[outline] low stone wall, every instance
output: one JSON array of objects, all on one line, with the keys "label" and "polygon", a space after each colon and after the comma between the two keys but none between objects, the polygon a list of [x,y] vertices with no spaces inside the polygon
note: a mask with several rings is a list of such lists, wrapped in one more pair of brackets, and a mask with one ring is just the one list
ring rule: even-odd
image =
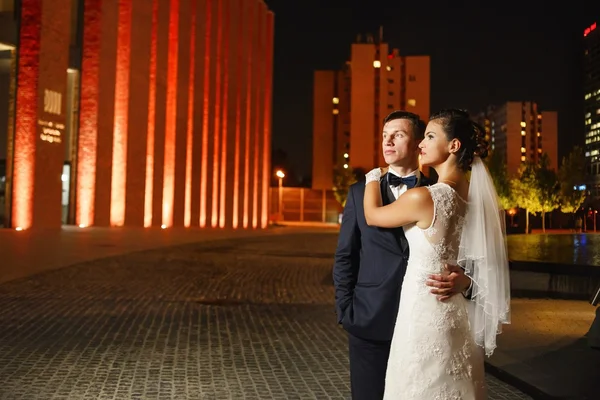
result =
[{"label": "low stone wall", "polygon": [[600,284],[600,267],[596,266],[575,265],[518,261],[510,260],[511,294],[516,297],[545,297],[570,299],[589,300]]}]

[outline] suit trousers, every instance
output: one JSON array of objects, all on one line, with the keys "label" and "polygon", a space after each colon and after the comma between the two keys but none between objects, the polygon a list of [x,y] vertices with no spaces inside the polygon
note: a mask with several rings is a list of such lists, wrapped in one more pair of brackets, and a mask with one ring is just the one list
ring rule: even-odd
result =
[{"label": "suit trousers", "polygon": [[385,379],[387,366],[390,350],[391,341],[376,341],[364,339],[348,334],[349,338],[349,353],[352,400],[379,400],[383,399],[385,384]]}]

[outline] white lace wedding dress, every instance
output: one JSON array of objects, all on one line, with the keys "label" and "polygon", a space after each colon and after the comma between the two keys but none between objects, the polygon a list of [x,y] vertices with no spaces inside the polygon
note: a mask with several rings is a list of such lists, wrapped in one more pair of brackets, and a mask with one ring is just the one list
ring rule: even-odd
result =
[{"label": "white lace wedding dress", "polygon": [[386,376],[385,400],[481,400],[486,398],[484,375],[483,350],[476,345],[471,331],[468,316],[469,300],[458,294],[445,302],[440,302],[425,283],[431,273],[441,273],[445,262],[455,265],[467,204],[454,189],[442,182],[429,187],[434,204],[434,219],[431,226],[424,230],[414,225],[405,226],[405,232],[409,245],[410,256],[402,288],[400,304],[393,337]]}]

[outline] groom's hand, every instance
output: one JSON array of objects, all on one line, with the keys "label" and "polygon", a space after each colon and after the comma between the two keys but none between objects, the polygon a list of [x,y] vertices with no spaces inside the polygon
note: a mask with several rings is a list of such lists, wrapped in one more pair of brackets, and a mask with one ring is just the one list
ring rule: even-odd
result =
[{"label": "groom's hand", "polygon": [[444,301],[456,294],[462,293],[470,287],[471,283],[471,279],[465,275],[464,270],[458,266],[445,264],[444,268],[447,272],[440,274],[433,274],[429,276],[429,280],[425,282],[427,286],[432,287],[431,293],[436,295],[439,301]]}]

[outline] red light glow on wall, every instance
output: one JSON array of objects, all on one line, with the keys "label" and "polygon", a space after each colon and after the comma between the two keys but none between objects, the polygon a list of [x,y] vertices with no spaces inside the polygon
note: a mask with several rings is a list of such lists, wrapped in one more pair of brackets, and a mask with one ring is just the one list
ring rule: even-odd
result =
[{"label": "red light glow on wall", "polygon": [[584,37],[588,36],[590,33],[596,29],[597,24],[596,22],[584,30]]},{"label": "red light glow on wall", "polygon": [[242,57],[244,32],[241,28],[242,24],[238,25],[237,50],[237,67],[236,84],[237,84],[235,109],[236,115],[234,161],[233,195],[232,227],[235,229],[239,227],[239,214],[240,192],[240,148],[241,126],[241,84],[243,59]]},{"label": "red light glow on wall", "polygon": [[229,73],[229,23],[230,25],[228,3],[226,3],[224,13],[225,17],[220,24],[224,27],[223,40],[224,44],[223,59],[223,100],[222,127],[221,132],[222,138],[221,147],[220,180],[219,213],[219,228],[225,227],[226,219],[226,181],[227,164],[228,116],[228,95]]},{"label": "red light glow on wall", "polygon": [[212,15],[211,11],[212,5],[212,0],[206,0],[205,20],[206,22],[205,43],[204,66],[204,87],[203,110],[202,142],[201,165],[200,196],[200,216],[199,227],[205,227],[207,220],[207,203],[208,157],[209,131],[208,133],[209,106],[210,64],[211,59],[210,55],[211,39],[210,35],[212,22]]},{"label": "red light glow on wall", "polygon": [[152,224],[153,194],[154,157],[155,137],[156,94],[157,48],[158,16],[158,0],[153,0],[151,40],[149,80],[149,95],[148,118],[147,141],[146,167],[145,194],[144,226],[149,228]]},{"label": "red light glow on wall", "polygon": [[218,223],[219,199],[220,169],[220,148],[222,134],[220,130],[220,122],[222,121],[221,98],[221,78],[222,46],[223,27],[222,18],[222,2],[219,0],[217,10],[217,32],[216,55],[215,88],[214,128],[214,141],[213,164],[212,208],[211,213],[211,227],[216,227]]},{"label": "red light glow on wall", "polygon": [[38,84],[41,28],[41,5],[38,1],[30,0],[22,0],[22,6],[19,39],[18,73],[16,100],[16,125],[14,141],[13,192],[12,226],[21,229],[29,229],[33,223],[33,203],[35,158],[37,135]]},{"label": "red light glow on wall", "polygon": [[268,224],[269,196],[270,171],[271,139],[271,112],[272,90],[273,38],[274,30],[274,15],[270,11],[267,15],[266,47],[265,48],[266,55],[265,64],[266,62],[265,73],[264,121],[263,146],[264,147],[263,160],[262,197],[261,228],[267,228]]},{"label": "red light glow on wall", "polygon": [[[253,47],[251,42],[248,46],[248,57],[246,61],[247,75],[247,90],[245,98],[246,102],[245,140],[244,179],[244,193],[243,216],[243,228],[247,228],[249,224],[249,219],[250,183],[250,160],[251,136],[252,132],[251,125],[251,110],[252,88],[252,69],[253,55],[252,53]],[[251,15],[248,17],[250,21],[254,21],[255,15]]]},{"label": "red light glow on wall", "polygon": [[162,226],[171,227],[173,222],[173,209],[174,195],[175,173],[175,148],[177,107],[178,39],[179,7],[179,0],[171,0],[170,6],[168,59],[167,82],[166,117],[165,138],[164,167]]},{"label": "red light glow on wall", "polygon": [[192,4],[191,25],[190,30],[191,34],[190,43],[190,72],[189,79],[188,102],[188,114],[186,148],[186,164],[185,187],[184,227],[191,227],[191,214],[192,192],[192,171],[194,116],[194,103],[195,67],[196,11],[195,0]]},{"label": "red light glow on wall", "polygon": [[119,0],[119,7],[118,25],[117,34],[117,51],[115,85],[115,99],[113,149],[111,185],[111,197],[110,220],[111,226],[124,226],[125,216],[127,155],[128,108],[129,102],[130,55],[131,25],[132,4],[131,0]]},{"label": "red light glow on wall", "polygon": [[100,19],[96,16],[101,12],[98,0],[86,0],[85,4],[84,23],[82,58],[80,107],[79,114],[80,114],[77,155],[76,204],[76,224],[80,226],[90,226],[94,224],[94,204],[96,180],[96,164],[98,117],[98,102],[100,43]]},{"label": "red light glow on wall", "polygon": [[[259,173],[260,137],[261,134],[260,129],[260,122],[261,118],[260,113],[261,108],[260,106],[261,94],[260,92],[261,88],[257,88],[255,92],[255,98],[251,100],[255,103],[255,124],[253,132],[254,138],[254,150],[253,165],[252,169],[253,173],[253,178],[252,226],[253,228],[257,228],[258,224],[258,211]],[[256,28],[259,33],[259,39],[262,39],[262,34],[264,30],[263,23],[263,16],[258,15],[258,20],[256,24]],[[263,43],[259,43],[259,49],[264,49]],[[256,63],[262,62],[258,56]],[[258,72],[261,72],[260,68],[255,67]]]}]

